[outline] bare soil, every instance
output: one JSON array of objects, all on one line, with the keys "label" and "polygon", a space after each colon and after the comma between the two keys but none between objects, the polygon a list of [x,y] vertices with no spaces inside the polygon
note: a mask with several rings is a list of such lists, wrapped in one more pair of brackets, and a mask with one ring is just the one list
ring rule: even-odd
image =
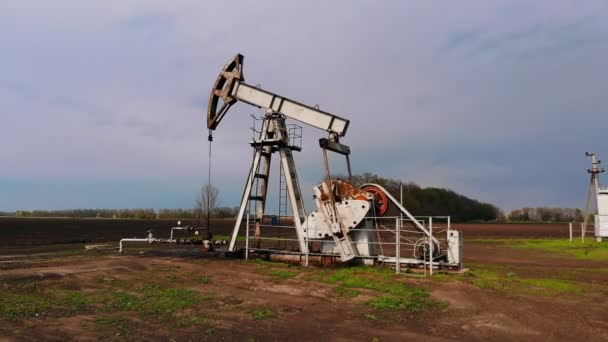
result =
[{"label": "bare soil", "polygon": [[[320,268],[295,268],[297,276],[281,279],[261,272],[259,263],[240,260],[202,257],[197,247],[182,246],[188,253],[142,253],[140,248],[129,248],[129,255],[118,255],[113,251],[83,251],[84,243],[111,241],[114,245],[122,237],[144,236],[145,230],[156,229],[158,236],[167,235],[174,220],[129,220],[33,219],[0,218],[0,288],[25,287],[70,289],[87,295],[108,287],[102,280],[111,279],[124,282],[135,289],[143,284],[162,282],[213,297],[188,313],[196,318],[197,324],[180,326],[173,321],[143,317],[130,310],[107,310],[93,305],[74,313],[61,312],[15,320],[0,315],[0,341],[51,340],[165,340],[188,341],[210,340],[241,341],[398,341],[420,339],[434,341],[457,340],[535,341],[539,340],[566,341],[577,340],[608,341],[608,260],[593,261],[579,260],[572,256],[535,250],[521,250],[477,238],[528,238],[567,237],[567,224],[456,224],[465,236],[465,266],[475,269],[494,269],[521,277],[558,279],[574,284],[584,290],[575,293],[547,294],[503,291],[478,285],[474,278],[452,275],[425,279],[401,276],[396,280],[409,287],[421,287],[430,293],[433,300],[448,304],[416,312],[374,309],[364,303],[377,294],[364,289],[355,297],[345,296],[336,291],[336,284],[315,280],[314,276],[334,269]],[[228,234],[232,228],[233,220],[214,221],[212,231],[216,234]],[[259,320],[251,312],[259,307],[274,314]],[[98,326],[100,318],[112,322],[126,322],[127,326]],[[208,277],[208,282],[200,282],[201,277]]]},{"label": "bare soil", "polygon": [[[0,317],[0,341],[43,340],[150,340],[303,341],[400,341],[418,339],[437,341],[458,339],[475,341],[572,340],[604,341],[608,339],[608,293],[589,290],[581,293],[552,296],[536,296],[508,293],[480,287],[461,279],[424,279],[402,276],[398,279],[406,286],[422,287],[431,293],[433,300],[448,302],[447,306],[412,312],[373,309],[363,303],[373,295],[364,291],[354,298],[340,296],[334,291],[335,285],[309,279],[311,275],[326,269],[298,269],[299,275],[288,279],[279,279],[259,272],[259,263],[231,259],[151,256],[145,254],[117,255],[109,252],[72,255],[56,254],[52,248],[46,253],[31,254],[26,258],[15,248],[0,261],[0,284],[37,284],[73,289],[86,293],[104,286],[99,279],[113,279],[133,282],[133,286],[138,286],[137,282],[174,281],[177,285],[205,294],[213,294],[213,298],[192,314],[213,323],[180,328],[168,322],[144,319],[131,312],[86,310],[77,314],[27,318],[16,322]],[[519,275],[540,277],[555,276],[578,283],[589,288],[593,285],[608,285],[608,261],[580,261],[570,257],[535,251],[515,251],[509,247],[475,242],[466,245],[465,261],[475,267],[502,267]],[[115,317],[129,321],[128,333],[121,335],[110,329],[99,329],[93,322],[101,317]],[[277,315],[266,319],[255,319],[250,312],[255,308],[269,308]],[[210,278],[206,284],[198,280],[203,276]]]}]

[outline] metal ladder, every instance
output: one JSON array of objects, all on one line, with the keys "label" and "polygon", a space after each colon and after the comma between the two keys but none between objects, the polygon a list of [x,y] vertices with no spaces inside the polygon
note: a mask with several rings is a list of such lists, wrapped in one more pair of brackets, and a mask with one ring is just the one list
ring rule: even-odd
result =
[{"label": "metal ladder", "polygon": [[293,222],[297,233],[299,249],[302,253],[306,252],[308,249],[304,235],[304,229],[302,226],[305,220],[306,214],[305,210],[299,182],[295,166],[295,164],[291,147],[280,147],[279,150],[281,157],[281,166],[289,171],[285,173],[285,180],[289,196],[289,200],[291,204],[291,211],[295,222]]},{"label": "metal ladder", "polygon": [[[251,144],[254,148],[254,154],[252,164],[242,197],[238,215],[232,234],[228,250],[235,251],[238,234],[246,211],[255,218],[255,227],[256,247],[261,245],[261,228],[267,197],[268,184],[272,152],[279,152],[281,169],[283,169],[283,179],[294,219],[294,223],[298,240],[298,247],[301,252],[307,251],[302,224],[306,216],[292,153],[293,146],[289,146],[284,117],[274,113],[265,117],[261,131],[259,140],[254,140]],[[283,203],[287,204],[286,199]]]},{"label": "metal ladder", "polygon": [[[284,225],[289,212],[289,201],[287,185],[286,181],[283,166],[279,165],[279,191],[278,214],[278,225]],[[282,241],[282,248],[286,248],[286,241]],[[279,234],[280,237],[283,237],[283,234]]]},{"label": "metal ladder", "polygon": [[261,245],[261,226],[263,223],[263,219],[267,197],[268,184],[271,162],[271,157],[270,146],[258,147],[261,148],[260,155],[260,160],[254,173],[254,182],[251,195],[248,200],[250,223],[253,223],[255,241],[254,246],[259,249]]}]

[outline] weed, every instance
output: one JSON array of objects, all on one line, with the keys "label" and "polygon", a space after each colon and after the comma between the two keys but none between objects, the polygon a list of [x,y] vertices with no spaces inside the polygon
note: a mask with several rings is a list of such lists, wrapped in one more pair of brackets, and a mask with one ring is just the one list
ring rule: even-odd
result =
[{"label": "weed", "polygon": [[210,279],[209,276],[205,275],[204,275],[200,278],[200,282],[203,284],[207,284],[210,283]]},{"label": "weed", "polygon": [[124,318],[118,317],[101,317],[95,319],[94,322],[95,329],[99,331],[106,332],[110,331],[112,335],[117,336],[127,336],[130,332],[130,321]]},{"label": "weed", "polygon": [[326,270],[322,270],[310,268],[304,268],[304,274],[301,279],[303,280],[310,281],[326,282],[326,279],[330,276],[330,272]]},{"label": "weed", "polygon": [[251,310],[250,312],[255,320],[260,320],[274,318],[278,315],[277,311],[271,308],[265,307],[259,307]]},{"label": "weed", "polygon": [[176,326],[180,328],[190,327],[193,326],[200,325],[204,323],[204,319],[201,318],[196,316],[181,316],[176,319]]},{"label": "weed", "polygon": [[202,295],[195,291],[178,288],[164,288],[157,284],[151,284],[139,289],[137,295],[120,291],[114,291],[110,292],[111,304],[112,308],[124,311],[135,311],[145,316],[155,317],[159,319],[170,316],[177,312],[186,308],[191,307],[203,301],[209,300],[213,298],[212,294]]},{"label": "weed", "polygon": [[140,300],[138,297],[128,293],[113,291],[111,294],[112,307],[125,311],[131,311],[136,309]]},{"label": "weed", "polygon": [[84,311],[87,307],[90,301],[82,292],[78,291],[74,291],[64,290],[63,297],[63,306],[69,314],[73,314],[78,313]]},{"label": "weed", "polygon": [[35,293],[23,294],[5,293],[0,296],[0,314],[10,320],[17,320],[29,317],[37,317],[52,306],[51,300],[40,293],[34,292]]},{"label": "weed", "polygon": [[373,308],[380,310],[392,309],[396,309],[400,308],[403,303],[401,299],[396,297],[390,296],[382,296],[369,300],[366,304]]},{"label": "weed", "polygon": [[281,279],[288,279],[296,276],[298,272],[287,270],[278,269],[266,268],[260,268],[255,270],[257,271],[255,272]]},{"label": "weed", "polygon": [[434,273],[432,277],[430,277],[430,280],[442,282],[445,281],[450,281],[454,280],[458,278],[457,276],[451,275],[447,273]]},{"label": "weed", "polygon": [[143,299],[143,302],[141,308],[144,314],[161,315],[165,315],[170,314],[178,310],[195,305],[203,299],[197,291],[174,288],[164,290],[162,289],[156,289],[148,291]]},{"label": "weed", "polygon": [[[359,288],[372,290],[389,293],[396,295],[403,295],[410,290],[404,285],[394,280],[392,273],[387,277],[384,272],[371,268],[359,268],[354,267],[341,269],[325,280],[329,283],[340,283],[342,287],[351,288]],[[377,275],[383,276],[380,279]]]},{"label": "weed", "polygon": [[401,309],[410,312],[417,312],[431,306],[436,305],[436,303],[430,299],[429,293],[421,289],[413,289],[408,295],[397,297],[399,296],[390,295],[380,296],[367,301],[366,304],[371,307],[378,310],[388,310]]},{"label": "weed", "polygon": [[363,316],[368,320],[373,321],[377,321],[378,319],[376,315],[369,313],[367,313]]},{"label": "weed", "polygon": [[532,289],[542,291],[548,290],[553,293],[571,293],[583,291],[578,284],[557,279],[545,278],[523,278],[519,280],[523,284],[530,287]]},{"label": "weed", "polygon": [[513,272],[509,272],[503,275],[503,272],[482,267],[478,267],[471,270],[463,279],[467,280],[480,287],[505,292],[511,294],[525,293],[543,295],[554,295],[566,293],[574,293],[582,291],[581,286],[574,282],[551,278],[531,278],[519,277]]},{"label": "weed", "polygon": [[346,297],[358,295],[359,291],[354,289],[366,289],[386,294],[369,300],[366,304],[376,309],[382,310],[387,309],[400,309],[412,312],[440,304],[431,299],[429,294],[424,289],[409,287],[397,281],[393,272],[389,269],[383,268],[364,266],[357,267],[341,268],[321,280],[330,284],[340,284],[334,291]]},{"label": "weed", "polygon": [[260,259],[254,259],[252,262],[258,265],[258,268],[256,268],[255,272],[266,275],[274,277],[280,279],[287,279],[292,278],[299,274],[300,269],[290,264],[282,262],[277,262],[267,261]]},{"label": "weed", "polygon": [[340,297],[355,297],[359,295],[360,293],[358,290],[350,288],[348,288],[344,286],[339,286],[333,289]]},{"label": "weed", "polygon": [[30,317],[38,317],[50,313],[61,313],[67,315],[72,315],[84,311],[89,303],[89,301],[82,292],[74,290],[61,290],[53,289],[43,292],[35,288],[24,287],[21,291],[27,289],[28,293],[17,293],[8,291],[0,296],[0,316],[3,316],[10,320],[18,320]]},{"label": "weed", "polygon": [[104,277],[100,279],[100,281],[106,284],[110,284],[111,285],[115,279],[111,277]]},{"label": "weed", "polygon": [[99,279],[100,282],[107,285],[114,287],[128,287],[130,283],[129,282],[129,281],[117,279],[112,277],[104,277]]},{"label": "weed", "polygon": [[250,262],[263,266],[275,267],[284,268],[288,268],[293,267],[291,264],[283,262],[277,262],[269,261],[261,259],[255,259],[251,261]]}]

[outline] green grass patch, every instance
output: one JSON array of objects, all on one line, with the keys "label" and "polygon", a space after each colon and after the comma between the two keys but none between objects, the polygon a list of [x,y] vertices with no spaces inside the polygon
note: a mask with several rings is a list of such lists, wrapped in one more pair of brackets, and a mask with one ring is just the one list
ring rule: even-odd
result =
[{"label": "green grass patch", "polygon": [[298,273],[299,272],[294,271],[281,269],[265,268],[259,268],[255,270],[258,273],[274,277],[280,279],[287,279],[295,277]]},{"label": "green grass patch", "polygon": [[333,290],[341,297],[348,297],[352,298],[358,296],[361,292],[355,289],[343,286],[339,286],[335,288]]},{"label": "green grass patch", "polygon": [[102,332],[104,335],[119,336],[127,336],[130,334],[131,326],[131,322],[127,319],[120,317],[101,317],[95,319],[93,323],[94,323],[95,330]]},{"label": "green grass patch", "polygon": [[148,315],[158,315],[162,316],[171,314],[175,312],[195,305],[204,300],[209,300],[210,297],[203,296],[196,291],[178,288],[163,288],[159,285],[155,284],[145,286],[141,291],[142,296],[138,304],[138,310],[142,313]]},{"label": "green grass patch", "polygon": [[194,316],[190,315],[191,316],[180,316],[176,318],[176,320],[175,325],[179,328],[185,328],[195,326],[206,326],[211,327],[213,323],[210,319],[198,316]]},{"label": "green grass patch", "polygon": [[397,309],[414,312],[442,304],[431,299],[429,293],[425,290],[421,288],[408,286],[398,281],[396,275],[389,268],[362,266],[357,267],[344,267],[337,270],[324,276],[321,280],[326,283],[339,285],[334,290],[340,295],[346,297],[353,297],[359,294],[359,290],[364,289],[371,290],[379,293],[380,295],[366,302],[366,305],[378,310],[393,309]]},{"label": "green grass patch", "polygon": [[249,262],[252,263],[262,266],[272,267],[279,268],[288,268],[295,267],[289,263],[283,262],[269,261],[257,258],[257,259],[250,260]]},{"label": "green grass patch", "polygon": [[63,290],[61,295],[57,298],[61,305],[70,315],[78,313],[85,311],[90,303],[89,299],[82,291],[70,290]]},{"label": "green grass patch", "polygon": [[18,288],[13,288],[5,290],[0,296],[0,315],[10,320],[14,321],[28,318],[45,316],[49,315],[54,316],[70,316],[87,310],[90,301],[83,292],[76,290],[66,290],[52,289],[45,291],[29,286]]},{"label": "green grass patch", "polygon": [[278,316],[278,312],[275,309],[267,307],[259,307],[251,310],[250,311],[250,312],[252,316],[255,320],[261,320],[275,318]]},{"label": "green grass patch", "polygon": [[518,294],[531,294],[549,296],[570,293],[579,293],[583,291],[583,285],[575,282],[552,278],[533,278],[521,277],[512,272],[506,272],[503,270],[478,267],[471,268],[471,271],[461,278],[470,281],[475,285],[483,288],[495,290],[515,295]]},{"label": "green grass patch", "polygon": [[338,270],[324,280],[328,283],[337,283],[346,288],[355,288],[366,289],[393,294],[394,295],[403,295],[412,289],[395,280],[394,273],[390,270],[377,267],[346,267]]},{"label": "green grass patch", "polygon": [[112,307],[124,311],[135,311],[138,307],[140,302],[140,298],[134,295],[128,293],[117,291],[111,291],[111,303]]},{"label": "green grass patch", "polygon": [[194,306],[204,301],[207,301],[213,298],[212,294],[203,295],[196,291],[186,289],[170,287],[164,287],[158,284],[149,284],[135,290],[133,293],[115,289],[109,289],[110,310],[135,311],[144,316],[162,319],[170,317],[183,310]]},{"label": "green grass patch", "polygon": [[167,320],[179,326],[190,326],[196,322],[186,323],[187,318],[181,318],[184,311],[192,312],[201,303],[212,299],[214,294],[202,294],[196,291],[157,284],[149,284],[142,286],[136,286],[131,282],[119,283],[115,280],[110,278],[103,278],[99,280],[106,286],[100,289],[92,289],[87,291],[60,289],[47,284],[44,290],[30,284],[7,288],[0,296],[0,316],[15,321],[35,317],[64,317],[92,310],[99,312],[133,312],[139,314],[142,318],[155,320]]},{"label": "green grass patch", "polygon": [[184,289],[172,288],[173,289],[160,290],[154,293],[150,296],[146,298],[149,305],[149,309],[148,312],[154,314],[169,314],[174,312],[194,305],[203,300],[198,292]]},{"label": "green grass patch", "polygon": [[608,260],[608,242],[598,242],[588,238],[584,243],[577,239],[575,239],[571,245],[568,239],[524,239],[522,240],[517,240],[513,246],[514,248],[541,250],[557,253],[564,253],[572,255],[578,259],[587,260]]},{"label": "green grass patch", "polygon": [[587,238],[584,243],[578,238],[573,240],[572,245],[568,239],[475,239],[474,242],[488,243],[492,243],[504,245],[518,249],[524,249],[545,251],[565,255],[569,255],[582,260],[608,260],[608,242],[598,242],[591,238]]},{"label": "green grass patch", "polygon": [[300,273],[301,269],[300,267],[289,264],[290,263],[268,261],[260,259],[255,259],[251,261],[257,266],[255,272],[273,277],[279,279],[287,279],[292,278],[296,276]]},{"label": "green grass patch", "polygon": [[421,311],[431,306],[439,305],[432,300],[428,292],[420,288],[414,288],[405,295],[398,296],[394,295],[385,295],[374,298],[366,302],[366,305],[378,310],[394,310],[399,309],[411,312],[416,312]]},{"label": "green grass patch", "polygon": [[31,317],[35,317],[43,314],[48,309],[52,307],[52,299],[40,293],[33,293],[26,294],[4,293],[0,296],[0,314],[4,317],[13,321]]}]

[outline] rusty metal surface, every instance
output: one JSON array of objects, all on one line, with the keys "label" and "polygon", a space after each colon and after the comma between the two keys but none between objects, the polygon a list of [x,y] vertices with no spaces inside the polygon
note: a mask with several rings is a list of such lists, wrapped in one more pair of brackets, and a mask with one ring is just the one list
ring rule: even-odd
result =
[{"label": "rusty metal surface", "polygon": [[358,200],[369,200],[373,198],[371,194],[357,187],[346,181],[339,179],[333,179],[331,182],[335,198],[339,201],[347,200],[351,199]]},{"label": "rusty metal surface", "polygon": [[[209,101],[207,113],[207,127],[210,129],[215,129],[231,105],[235,103],[237,99],[233,97],[231,93],[235,82],[244,81],[243,70],[243,62],[244,56],[240,54],[236,54],[231,61],[226,64],[218,76],[213,86]],[[217,107],[221,100],[221,105],[219,111]]]}]

